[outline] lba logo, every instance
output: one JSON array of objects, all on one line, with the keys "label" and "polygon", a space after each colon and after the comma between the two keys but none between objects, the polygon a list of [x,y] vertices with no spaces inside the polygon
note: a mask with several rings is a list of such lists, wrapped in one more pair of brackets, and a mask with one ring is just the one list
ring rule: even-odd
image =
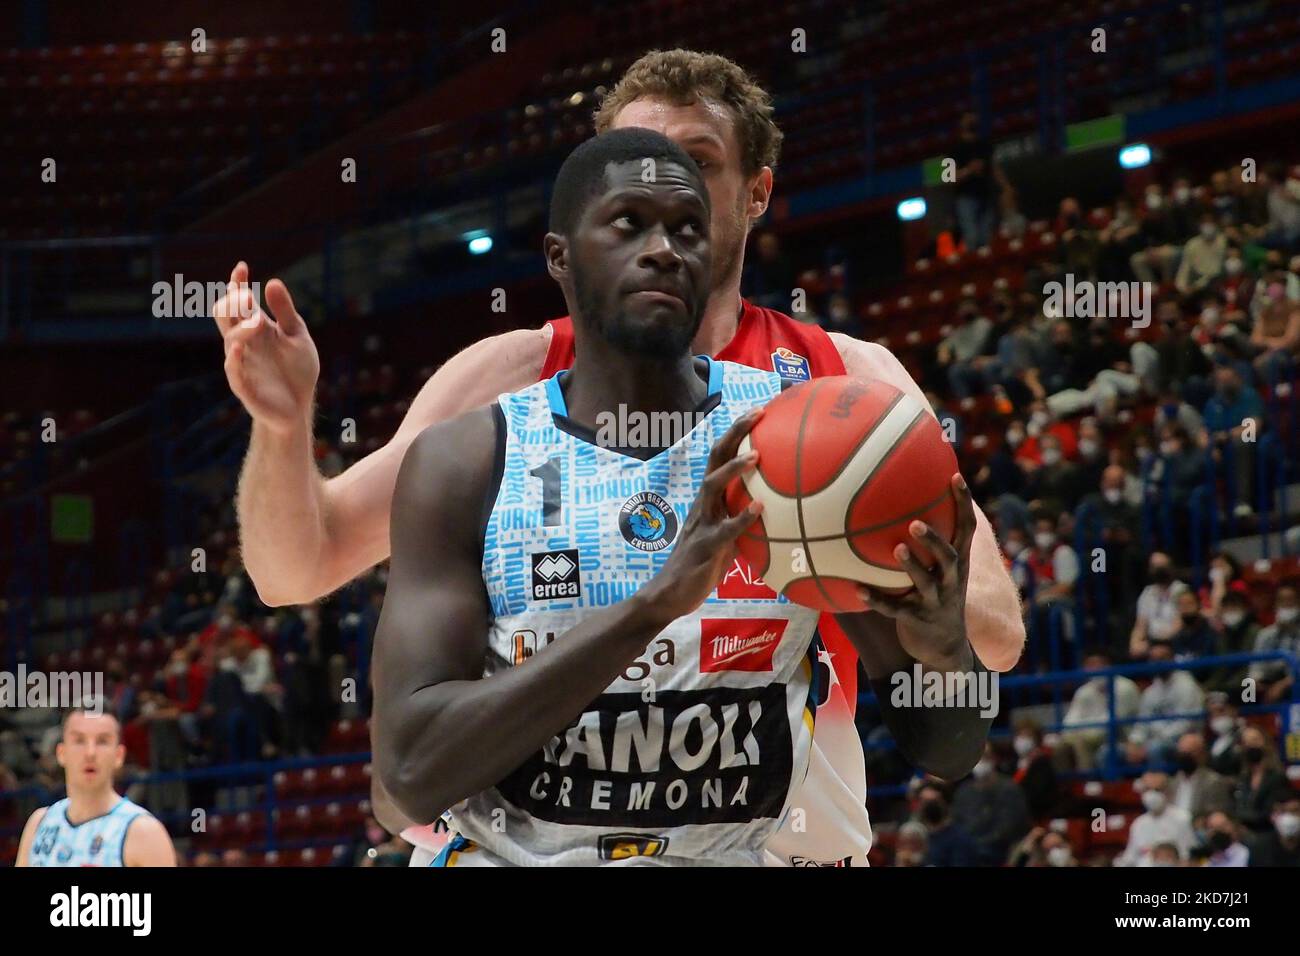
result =
[{"label": "lba logo", "polygon": [[774,370],[782,379],[790,381],[808,381],[811,377],[809,363],[807,358],[785,347],[779,347],[771,356]]},{"label": "lba logo", "polygon": [[752,672],[771,671],[773,667],[773,655],[788,623],[785,619],[746,618],[742,619],[701,619],[700,662],[701,673],[729,670]]},{"label": "lba logo", "polygon": [[551,600],[561,598],[577,598],[580,592],[580,578],[579,553],[577,549],[569,549],[531,554],[532,578],[532,600]]}]

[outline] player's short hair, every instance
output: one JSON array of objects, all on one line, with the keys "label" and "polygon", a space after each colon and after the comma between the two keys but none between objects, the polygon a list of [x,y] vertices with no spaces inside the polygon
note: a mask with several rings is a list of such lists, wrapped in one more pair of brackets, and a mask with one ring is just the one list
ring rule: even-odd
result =
[{"label": "player's short hair", "polygon": [[602,101],[594,116],[596,132],[609,130],[618,112],[637,98],[651,97],[684,107],[706,99],[720,104],[730,111],[741,150],[741,167],[746,176],[756,173],[764,166],[774,167],[778,163],[783,135],[774,120],[771,96],[740,66],[724,56],[682,49],[649,51],[632,64]]},{"label": "player's short hair", "polygon": [[705,206],[709,206],[709,195],[697,165],[681,147],[660,133],[646,129],[630,127],[607,131],[581,144],[569,154],[559,170],[552,192],[549,215],[549,230],[562,235],[569,235],[589,201],[605,189],[606,168],[610,163],[640,162],[647,158],[675,163],[683,167],[694,181]]},{"label": "player's short hair", "polygon": [[120,723],[112,712],[106,708],[96,708],[84,705],[69,708],[62,715],[60,740],[66,735],[67,726],[72,716],[79,714],[95,717],[107,717],[112,720],[117,735],[120,741],[122,736]]}]

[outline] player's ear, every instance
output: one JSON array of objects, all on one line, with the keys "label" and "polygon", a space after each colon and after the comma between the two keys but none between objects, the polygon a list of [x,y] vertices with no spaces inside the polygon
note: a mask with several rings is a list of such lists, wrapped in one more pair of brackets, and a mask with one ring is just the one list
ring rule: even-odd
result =
[{"label": "player's ear", "polygon": [[114,758],[114,771],[121,770],[125,762],[125,746],[122,742],[115,747]]},{"label": "player's ear", "polygon": [[543,249],[548,273],[554,280],[563,285],[567,281],[569,269],[567,259],[568,240],[565,236],[549,231],[545,236],[543,242]]},{"label": "player's ear", "polygon": [[747,211],[751,224],[766,213],[769,206],[773,185],[773,175],[771,167],[765,165],[754,175],[749,184],[749,198]]},{"label": "player's ear", "polygon": [[64,743],[60,740],[56,745],[55,752],[56,760],[59,766],[66,767],[64,755]]}]

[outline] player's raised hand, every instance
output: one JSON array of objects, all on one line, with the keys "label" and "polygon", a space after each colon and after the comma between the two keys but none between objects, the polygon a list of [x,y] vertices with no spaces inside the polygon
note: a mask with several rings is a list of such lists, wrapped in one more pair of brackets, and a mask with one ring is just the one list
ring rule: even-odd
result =
[{"label": "player's raised hand", "polygon": [[232,271],[225,295],[215,304],[213,317],[222,335],[225,354],[225,372],[232,391],[241,401],[255,422],[279,434],[288,434],[308,421],[319,369],[319,357],[305,323],[296,310],[288,290],[280,279],[272,279],[265,288],[265,300],[270,316],[259,307],[248,284],[248,267],[241,261]]},{"label": "player's raised hand", "polygon": [[718,584],[734,559],[736,540],[756,519],[763,508],[757,500],[735,516],[729,514],[725,500],[726,489],[733,479],[754,469],[758,459],[757,450],[741,457],[737,455],[741,442],[762,416],[762,407],[757,407],[739,417],[711,449],[706,474],[668,560],[643,591],[655,614],[667,622],[694,611]]}]

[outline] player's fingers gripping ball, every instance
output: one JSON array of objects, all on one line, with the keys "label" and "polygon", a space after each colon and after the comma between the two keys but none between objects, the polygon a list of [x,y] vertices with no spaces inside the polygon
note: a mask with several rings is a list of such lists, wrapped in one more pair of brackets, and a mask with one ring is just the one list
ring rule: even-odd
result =
[{"label": "player's fingers gripping ball", "polygon": [[764,504],[762,515],[738,538],[737,548],[770,587],[797,603],[829,612],[857,612],[867,608],[857,588],[863,583],[893,594],[912,589],[913,580],[893,554],[899,543],[906,544],[921,563],[933,568],[936,558],[908,532],[911,521],[922,520],[951,543],[958,515],[950,481],[957,469],[956,457],[938,422],[919,401],[888,384],[841,376],[821,378],[789,388],[766,406],[764,415],[741,445],[738,454],[759,450],[758,467],[727,486],[727,509],[734,515],[756,498]]}]

